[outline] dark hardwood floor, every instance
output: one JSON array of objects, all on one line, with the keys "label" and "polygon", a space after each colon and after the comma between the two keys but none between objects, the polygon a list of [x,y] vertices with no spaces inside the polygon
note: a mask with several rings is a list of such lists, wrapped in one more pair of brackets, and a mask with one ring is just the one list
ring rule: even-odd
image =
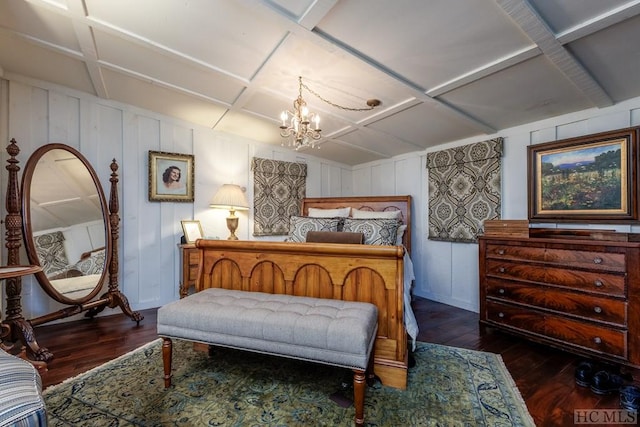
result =
[{"label": "dark hardwood floor", "polygon": [[[416,317],[420,326],[419,340],[429,342],[501,354],[526,403],[530,413],[538,426],[564,426],[573,425],[573,409],[619,409],[618,395],[599,396],[584,388],[576,386],[574,380],[574,368],[582,358],[565,352],[517,338],[489,328],[482,334],[477,314],[424,299],[416,299],[413,304]],[[40,345],[48,348],[54,355],[47,372],[42,375],[45,388],[86,371],[157,338],[156,329],[157,309],[140,311],[145,317],[139,326],[123,314],[52,325],[45,325],[35,328],[36,339]],[[629,370],[635,379],[640,378],[640,371]]]}]

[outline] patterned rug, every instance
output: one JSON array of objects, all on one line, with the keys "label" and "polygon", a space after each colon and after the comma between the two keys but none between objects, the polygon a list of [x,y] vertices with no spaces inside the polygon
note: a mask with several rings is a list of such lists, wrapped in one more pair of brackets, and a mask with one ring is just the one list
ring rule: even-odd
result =
[{"label": "patterned rug", "polygon": [[[354,410],[349,401],[352,397],[351,372],[336,368],[217,347],[210,358],[206,353],[194,350],[191,343],[174,340],[172,387],[164,390],[161,345],[159,339],[117,359],[59,385],[47,388],[44,393],[50,426],[247,426],[353,426]],[[404,391],[377,384],[366,391],[365,410],[365,424],[372,426],[535,426],[526,407],[499,355],[419,342],[415,354],[416,366],[409,369],[408,388]]]}]

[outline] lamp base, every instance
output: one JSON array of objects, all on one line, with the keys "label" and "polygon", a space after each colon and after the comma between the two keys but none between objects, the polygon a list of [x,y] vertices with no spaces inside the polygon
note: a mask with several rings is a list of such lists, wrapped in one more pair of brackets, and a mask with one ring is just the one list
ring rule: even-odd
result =
[{"label": "lamp base", "polygon": [[230,236],[226,239],[229,240],[238,240],[238,238],[235,234],[235,232],[238,226],[238,217],[235,216],[235,211],[231,210],[233,211],[230,211],[230,216],[226,218],[226,220],[227,226],[230,232]]}]

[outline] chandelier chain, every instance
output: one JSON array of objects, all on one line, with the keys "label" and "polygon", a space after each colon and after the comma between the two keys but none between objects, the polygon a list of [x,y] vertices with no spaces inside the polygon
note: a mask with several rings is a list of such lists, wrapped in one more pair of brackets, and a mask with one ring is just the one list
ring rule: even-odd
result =
[{"label": "chandelier chain", "polygon": [[359,108],[347,107],[336,104],[326,99],[303,83],[300,78],[300,86],[305,88],[309,92],[324,102],[336,108],[349,111],[368,111],[373,110],[375,106],[369,106],[366,108]]}]

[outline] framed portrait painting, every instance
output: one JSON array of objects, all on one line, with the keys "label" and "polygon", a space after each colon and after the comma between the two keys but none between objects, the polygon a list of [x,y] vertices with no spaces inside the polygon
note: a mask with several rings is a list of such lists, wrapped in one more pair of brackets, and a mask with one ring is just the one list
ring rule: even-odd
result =
[{"label": "framed portrait painting", "polygon": [[530,146],[528,148],[528,184],[529,220],[533,222],[622,223],[639,222],[638,196],[638,139],[640,126]]},{"label": "framed portrait painting", "polygon": [[194,202],[194,155],[154,151],[149,151],[149,201],[156,201],[185,202]]}]

